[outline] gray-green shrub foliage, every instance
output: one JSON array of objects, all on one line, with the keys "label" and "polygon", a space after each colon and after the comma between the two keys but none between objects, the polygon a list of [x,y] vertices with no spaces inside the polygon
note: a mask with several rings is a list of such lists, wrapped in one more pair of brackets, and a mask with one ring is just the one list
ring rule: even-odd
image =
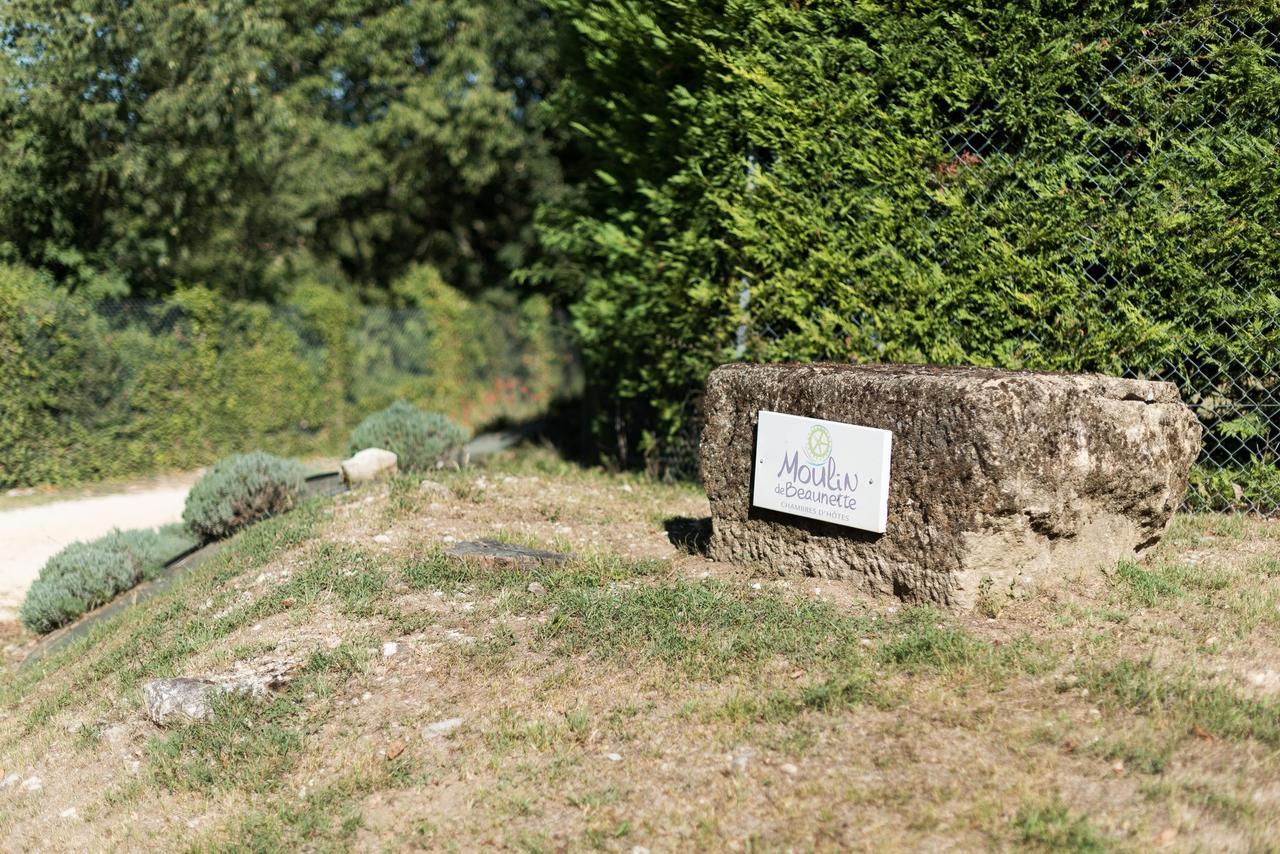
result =
[{"label": "gray-green shrub foliage", "polygon": [[19,612],[20,621],[30,630],[42,634],[60,627],[150,577],[168,561],[195,545],[195,541],[182,525],[172,524],[159,529],[117,530],[97,539],[72,543],[49,559],[28,592]]},{"label": "gray-green shrub foliage", "polygon": [[301,463],[262,452],[229,456],[215,463],[192,488],[187,497],[183,518],[189,528],[203,540],[219,539],[258,519],[284,512],[292,508],[301,494],[305,478],[305,469]]},{"label": "gray-green shrub foliage", "polygon": [[460,447],[466,439],[466,432],[448,417],[440,413],[424,412],[403,401],[396,401],[385,409],[371,415],[361,422],[352,433],[348,450],[353,453],[368,448],[381,448],[396,453],[399,469],[406,471],[424,470],[431,467],[443,456]]}]

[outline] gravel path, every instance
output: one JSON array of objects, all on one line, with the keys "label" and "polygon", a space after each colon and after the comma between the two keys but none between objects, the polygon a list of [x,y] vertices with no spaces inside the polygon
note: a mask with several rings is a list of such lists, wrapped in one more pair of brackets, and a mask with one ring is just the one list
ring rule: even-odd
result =
[{"label": "gravel path", "polygon": [[[116,494],[81,497],[0,510],[0,622],[14,619],[27,590],[48,558],[71,542],[96,538],[115,529],[152,527],[180,520],[186,494],[201,472],[197,471],[127,484]],[[467,445],[468,459],[485,457],[515,445],[523,436],[517,431],[480,435]],[[336,461],[325,459],[309,460],[310,468],[318,471],[336,468]]]},{"label": "gravel path", "polygon": [[47,559],[70,542],[98,537],[114,529],[151,527],[180,520],[186,494],[195,474],[176,484],[173,478],[167,479],[163,486],[141,485],[120,494],[81,498],[18,508],[0,512],[0,620],[14,620],[26,591]]}]

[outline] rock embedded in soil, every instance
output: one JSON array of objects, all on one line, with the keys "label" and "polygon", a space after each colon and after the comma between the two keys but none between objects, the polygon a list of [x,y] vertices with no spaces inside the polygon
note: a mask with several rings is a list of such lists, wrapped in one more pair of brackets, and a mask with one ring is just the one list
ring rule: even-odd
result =
[{"label": "rock embedded in soil", "polygon": [[[1011,372],[992,369],[888,365],[731,365],[713,370],[705,388],[702,472],[714,520],[708,553],[716,560],[764,563],[776,569],[857,582],[876,592],[956,607],[972,607],[981,588],[1005,592],[1021,575],[1040,580],[1107,565],[1142,552],[1157,542],[1186,491],[1190,466],[1200,449],[1201,427],[1172,384],[1101,376]],[[888,430],[893,434],[886,533],[876,534],[751,506],[757,417],[761,409]]]},{"label": "rock embedded in soil", "polygon": [[271,691],[287,684],[300,666],[300,660],[285,656],[274,656],[251,662],[238,662],[230,673],[209,678],[176,677],[151,680],[144,684],[142,693],[147,716],[155,723],[163,725],[176,719],[201,720],[211,715],[213,698],[220,693],[235,693],[258,699],[265,698]]},{"label": "rock embedded in soil", "polygon": [[498,566],[528,567],[537,565],[562,563],[569,558],[566,554],[524,547],[489,539],[483,539],[476,541],[464,541],[451,546],[446,550],[446,554],[455,557],[488,563]]},{"label": "rock embedded in soil", "polygon": [[147,715],[153,722],[163,725],[175,719],[200,720],[208,717],[211,711],[212,696],[227,689],[209,680],[178,677],[148,681],[143,687],[143,698]]},{"label": "rock embedded in soil", "polygon": [[419,486],[421,492],[444,499],[448,499],[452,498],[452,491],[445,484],[429,479],[423,479]]},{"label": "rock embedded in soil", "polygon": [[463,719],[459,717],[442,720],[434,722],[424,727],[422,732],[424,737],[429,739],[442,737],[451,733],[458,729],[464,723]]}]

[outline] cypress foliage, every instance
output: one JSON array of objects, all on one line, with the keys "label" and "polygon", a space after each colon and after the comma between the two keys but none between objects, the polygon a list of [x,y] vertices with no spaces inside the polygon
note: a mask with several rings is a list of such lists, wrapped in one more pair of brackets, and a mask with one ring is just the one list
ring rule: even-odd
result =
[{"label": "cypress foliage", "polygon": [[682,0],[552,0],[564,28],[564,80],[552,106],[576,130],[575,190],[540,214],[541,235],[554,257],[529,272],[571,302],[603,437],[622,452],[639,447],[653,459],[686,428],[702,380],[713,365],[733,358],[984,363],[1020,368],[1148,372],[1169,366],[1212,382],[1234,370],[1262,376],[1277,357],[1280,209],[1280,10],[1274,2],[1148,4],[1116,1],[1014,3],[950,0],[884,3]]}]

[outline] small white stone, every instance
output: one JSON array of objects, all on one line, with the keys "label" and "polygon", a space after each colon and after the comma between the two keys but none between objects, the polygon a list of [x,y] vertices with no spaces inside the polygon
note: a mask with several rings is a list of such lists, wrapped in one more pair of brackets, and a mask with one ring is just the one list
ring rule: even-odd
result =
[{"label": "small white stone", "polygon": [[78,813],[76,807],[68,807],[60,812],[59,815],[62,818],[78,818]]},{"label": "small white stone", "polygon": [[22,783],[21,788],[27,791],[33,792],[37,792],[41,791],[43,787],[41,778],[37,776],[31,776]]},{"label": "small white stone", "polygon": [[612,762],[618,762],[622,760],[621,754],[611,752],[604,755],[606,759]]},{"label": "small white stone", "polygon": [[752,583],[751,585],[751,589],[755,590],[759,590],[763,588],[761,583]]},{"label": "small white stone", "polygon": [[14,772],[5,776],[0,782],[0,788],[9,788],[17,784],[21,778],[19,774]]},{"label": "small white stone", "polygon": [[372,699],[372,693],[368,692],[364,692],[361,697],[362,700],[365,701]]},{"label": "small white stone", "polygon": [[377,543],[384,544],[389,544],[392,540],[390,535],[383,533],[384,534],[379,534],[373,537],[373,541]]},{"label": "small white stone", "polygon": [[390,657],[396,655],[398,651],[398,643],[393,641],[388,641],[383,644],[382,649],[382,653],[383,657]]},{"label": "small white stone", "polygon": [[784,773],[790,776],[797,774],[799,770],[797,766],[791,763],[785,763],[780,766],[780,770]]},{"label": "small white stone", "polygon": [[459,728],[463,722],[463,718],[451,718],[434,722],[423,729],[423,735],[427,738],[434,738],[441,737],[450,733]]},{"label": "small white stone", "polygon": [[[364,483],[383,477],[390,476],[398,472],[397,457],[393,452],[384,449],[368,448],[359,452],[349,459],[342,462],[339,468],[345,483]],[[365,500],[372,500],[372,496]]]},{"label": "small white stone", "polygon": [[1270,683],[1275,682],[1280,674],[1272,670],[1268,669],[1254,672],[1248,674],[1248,680],[1253,686],[1261,688],[1266,686]]}]

